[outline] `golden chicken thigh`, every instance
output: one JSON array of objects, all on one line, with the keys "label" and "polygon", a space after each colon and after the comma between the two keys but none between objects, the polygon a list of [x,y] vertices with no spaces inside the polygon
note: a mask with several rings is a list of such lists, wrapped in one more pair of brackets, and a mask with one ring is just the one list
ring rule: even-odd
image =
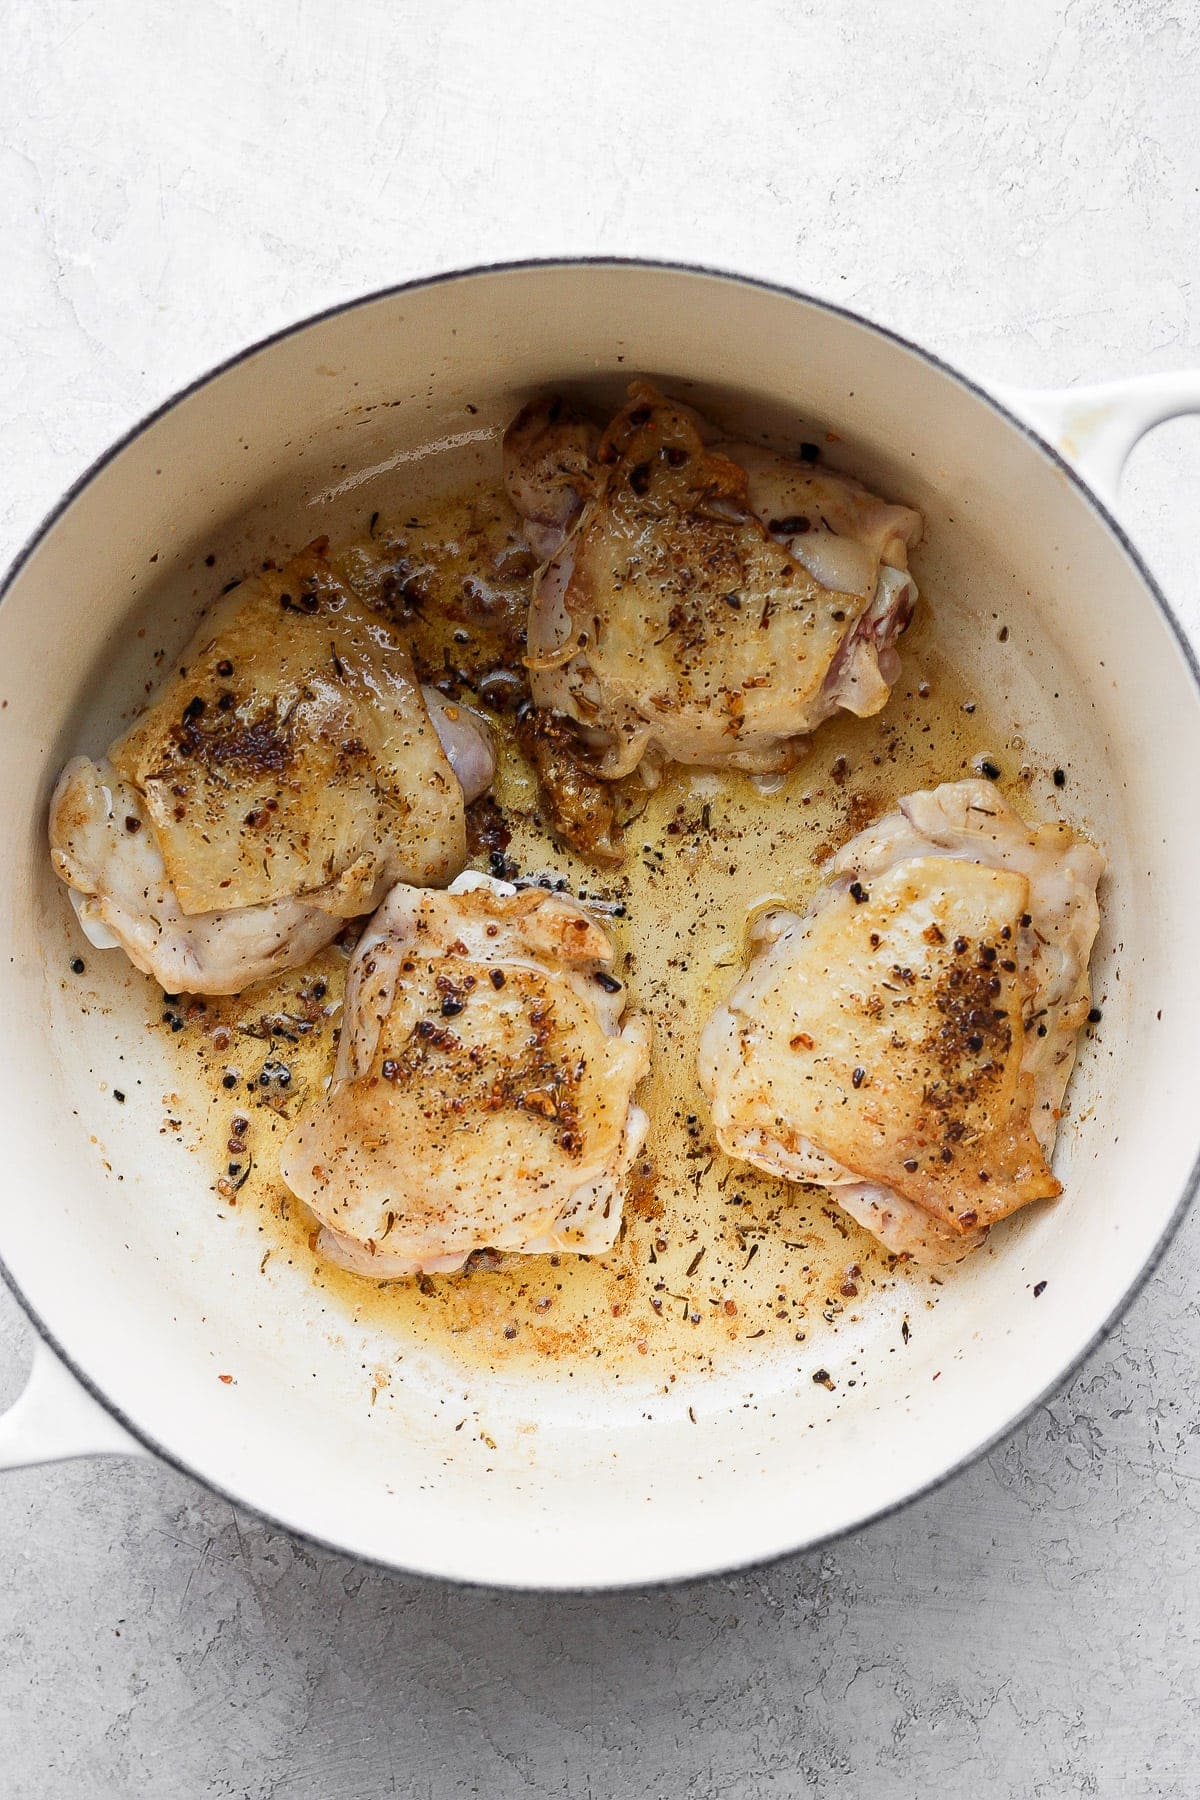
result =
[{"label": "golden chicken thigh", "polygon": [[1097,849],[1065,825],[1026,826],[988,782],[964,781],[907,796],[897,810],[851,840],[832,863],[829,880],[803,916],[776,911],[757,922],[749,966],[726,1003],[713,1011],[702,1036],[698,1071],[722,1149],[770,1173],[829,1186],[841,1205],[892,1250],[937,1262],[977,1245],[988,1226],[1031,1201],[1056,1196],[1061,1189],[1049,1166],[1078,1032],[1090,1009],[1088,962],[1098,923],[1096,888],[1105,863]]},{"label": "golden chicken thigh", "polygon": [[537,889],[520,892],[482,875],[466,874],[443,894],[398,885],[371,922],[351,965],[337,1059],[329,1094],[306,1113],[283,1147],[282,1176],[320,1222],[319,1251],[350,1269],[380,1278],[459,1269],[474,1250],[597,1253],[612,1246],[621,1222],[622,1179],[645,1136],[647,1119],[632,1097],[649,1063],[649,1024],[638,1014],[621,1023],[624,987],[610,972],[613,950],[601,926],[574,901]]},{"label": "golden chicken thigh", "polygon": [[531,606],[527,656],[535,705],[570,720],[611,778],[640,767],[649,775],[665,760],[770,773],[790,766],[801,740],[840,708],[867,715],[883,706],[900,669],[895,644],[918,598],[905,561],[922,528],[918,513],[877,500],[851,479],[755,446],[719,441],[695,412],[639,382],[602,436],[563,399],[532,403],[513,421],[505,439],[505,482],[535,551],[545,558]]},{"label": "golden chicken thigh", "polygon": [[117,946],[169,991],[226,993],[303,962],[352,918],[369,912],[396,880],[447,883],[466,861],[465,804],[490,783],[494,756],[484,727],[417,685],[407,647],[389,624],[356,601],[314,546],[281,570],[266,572],[225,595],[201,624],[164,692],[100,762],[79,756],[66,766],[51,803],[50,836],[54,867],[70,887],[84,931],[97,946]]}]

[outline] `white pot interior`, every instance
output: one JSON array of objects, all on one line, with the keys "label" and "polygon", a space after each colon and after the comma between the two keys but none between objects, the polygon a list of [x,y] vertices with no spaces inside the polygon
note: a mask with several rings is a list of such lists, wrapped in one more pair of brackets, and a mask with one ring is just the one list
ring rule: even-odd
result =
[{"label": "white pot interior", "polygon": [[[1130,555],[1074,480],[991,404],[914,352],[812,302],[698,273],[620,266],[561,266],[478,274],[379,298],[293,333],[200,386],[128,443],[77,493],[25,562],[0,609],[0,778],[9,806],[9,852],[0,879],[4,1011],[11,1024],[0,1111],[8,1158],[0,1203],[0,1253],[28,1303],[71,1359],[139,1433],[207,1481],[285,1523],[362,1555],[453,1578],[546,1586],[601,1585],[703,1573],[802,1546],[896,1504],[959,1464],[1013,1421],[1082,1353],[1134,1285],[1181,1201],[1197,1150],[1193,1076],[1200,1044],[1200,960],[1185,955],[1200,877],[1193,781],[1200,764],[1200,705],[1181,650]],[[953,660],[987,687],[1012,730],[1071,774],[1062,807],[1110,856],[1094,981],[1104,1024],[1083,1050],[1056,1159],[1065,1195],[996,1231],[990,1249],[955,1274],[903,1344],[904,1284],[819,1344],[835,1390],[812,1382],[813,1344],[663,1384],[659,1371],[617,1384],[559,1359],[532,1380],[462,1366],[355,1316],[282,1259],[260,1275],[263,1240],[256,1217],[215,1218],[210,1168],[163,1124],[176,1074],[162,1035],[146,1031],[147,987],[118,957],[84,947],[45,856],[45,802],[66,756],[100,747],[218,585],[256,558],[356,526],[436,442],[445,480],[493,465],[499,434],[518,402],[547,386],[579,383],[606,397],[642,371],[742,425],[792,441],[800,422],[841,433],[837,460],[928,518],[917,570]],[[87,980],[67,978],[71,957],[84,953]]]}]

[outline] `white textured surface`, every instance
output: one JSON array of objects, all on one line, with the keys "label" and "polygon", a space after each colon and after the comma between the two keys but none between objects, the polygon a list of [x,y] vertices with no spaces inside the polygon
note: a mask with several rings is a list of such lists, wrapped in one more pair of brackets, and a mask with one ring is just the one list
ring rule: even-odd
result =
[{"label": "white textured surface", "polygon": [[[151,405],[248,339],[358,291],[447,265],[565,251],[663,254],[769,274],[863,309],[986,378],[1051,383],[1199,363],[1200,20],[1189,0],[991,1],[720,0],[571,7],[467,0],[194,0],[170,9],[146,0],[38,0],[0,20],[0,195],[6,227],[0,302],[0,554],[7,557],[90,458]],[[8,1800],[147,1795],[333,1800],[351,1796],[844,1796],[1194,1796],[1200,1762],[1200,1438],[1195,1421],[1200,1322],[1193,1268],[1200,1228],[1194,1217],[1123,1324],[1061,1395],[980,1466],[899,1516],[818,1555],[684,1590],[592,1600],[449,1593],[301,1549],[157,1466],[102,1462],[0,1477],[0,1788]],[[1200,484],[1200,425],[1167,427],[1136,454],[1123,510],[1180,609],[1198,623],[1194,518]],[[0,1401],[18,1391],[29,1337],[7,1297],[0,1299]]]}]

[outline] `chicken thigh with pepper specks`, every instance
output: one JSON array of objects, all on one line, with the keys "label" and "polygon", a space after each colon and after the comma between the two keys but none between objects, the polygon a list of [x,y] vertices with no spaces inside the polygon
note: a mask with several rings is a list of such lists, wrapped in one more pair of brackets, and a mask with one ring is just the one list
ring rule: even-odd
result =
[{"label": "chicken thigh with pepper specks", "polygon": [[335,1070],[329,1094],[303,1117],[283,1148],[283,1178],[320,1222],[319,1251],[344,1266],[379,1279],[458,1269],[475,1250],[598,1253],[613,1245],[621,1222],[622,1180],[644,1138],[647,1120],[632,1096],[649,1063],[649,1024],[636,1013],[623,1022],[624,986],[610,972],[613,949],[597,922],[572,900],[537,889],[520,892],[482,875],[465,874],[445,894],[397,886],[367,928],[351,967]]},{"label": "chicken thigh with pepper specks", "polygon": [[50,838],[54,868],[69,886],[84,931],[98,947],[117,946],[170,992],[229,993],[304,962],[351,918],[368,913],[396,880],[447,883],[466,862],[465,804],[490,784],[494,757],[485,726],[417,684],[408,650],[391,625],[356,601],[313,546],[284,568],[262,574],[223,597],[197,630],[166,690],[100,762],[77,756],[63,771],[51,803]]},{"label": "chicken thigh with pepper specks", "polygon": [[515,418],[505,438],[505,482],[535,551],[547,560],[536,581],[527,642],[532,694],[537,706],[569,719],[611,778],[640,767],[649,775],[665,760],[766,772],[788,768],[802,739],[841,707],[863,716],[880,710],[900,669],[895,644],[917,601],[906,555],[921,533],[921,517],[906,507],[886,505],[849,478],[758,447],[719,440],[695,411],[635,382],[626,404],[601,436],[581,412],[560,399],[531,403]]},{"label": "chicken thigh with pepper specks", "polygon": [[1049,1165],[1077,1040],[1090,1007],[1088,961],[1098,925],[1096,890],[1105,862],[1096,848],[1064,824],[1028,828],[988,782],[962,781],[905,797],[898,809],[847,843],[831,865],[831,877],[802,917],[777,911],[758,921],[749,968],[703,1032],[698,1070],[722,1149],[769,1173],[830,1187],[839,1203],[891,1250],[931,1261],[953,1259],[978,1243],[988,1226],[1026,1204],[1061,1192]]}]

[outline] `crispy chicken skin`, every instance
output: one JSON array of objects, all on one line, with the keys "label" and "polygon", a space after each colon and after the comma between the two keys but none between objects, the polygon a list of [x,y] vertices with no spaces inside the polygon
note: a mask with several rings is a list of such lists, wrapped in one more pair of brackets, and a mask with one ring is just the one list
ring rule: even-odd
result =
[{"label": "crispy chicken skin", "polygon": [[618,786],[599,777],[571,727],[562,719],[529,705],[518,716],[516,730],[518,743],[538,778],[546,821],[558,842],[567,844],[596,863],[615,867],[623,861],[624,851],[617,819]]},{"label": "crispy chicken skin", "polygon": [[75,757],[63,772],[50,805],[50,843],[55,870],[70,887],[84,931],[97,945],[120,945],[136,966],[158,978],[169,992],[229,993],[306,960],[350,918],[368,913],[397,879],[445,884],[466,861],[465,803],[490,783],[494,758],[484,726],[436,697],[432,707],[416,682],[407,648],[384,618],[368,612],[334,577],[317,546],[240,586],[218,601],[180,657],[176,673],[154,703],[101,761]]},{"label": "crispy chicken skin", "polygon": [[1099,851],[1064,824],[1029,828],[986,781],[962,781],[905,797],[897,810],[847,843],[831,865],[830,878],[803,916],[777,911],[757,921],[749,966],[726,1003],[715,1010],[702,1035],[698,1071],[722,1149],[772,1174],[829,1185],[839,1203],[892,1250],[933,1262],[955,1258],[979,1242],[988,1226],[1030,1202],[1061,1192],[1049,1164],[1078,1035],[1090,1007],[1088,960],[1098,925],[1096,889],[1105,864]]},{"label": "crispy chicken skin", "polygon": [[698,414],[639,381],[602,436],[561,399],[531,404],[515,419],[504,440],[506,483],[535,551],[545,558],[531,605],[527,658],[535,704],[568,720],[599,757],[600,773],[613,779],[640,767],[649,775],[665,760],[767,772],[789,767],[803,738],[841,707],[866,715],[881,708],[900,669],[894,641],[910,619],[917,593],[906,568],[907,550],[921,534],[919,514],[880,502],[851,480],[753,446],[717,441]]},{"label": "crispy chicken skin", "polygon": [[605,932],[579,904],[537,888],[521,892],[484,876],[466,873],[445,894],[396,886],[369,926],[351,965],[337,1060],[328,1096],[307,1112],[284,1145],[281,1174],[320,1222],[319,1251],[345,1267],[380,1279],[459,1269],[474,1250],[598,1253],[612,1246],[620,1225],[623,1177],[644,1138],[647,1119],[632,1097],[649,1064],[649,1023],[638,1014],[621,1021],[625,989],[609,972],[614,953]]}]

